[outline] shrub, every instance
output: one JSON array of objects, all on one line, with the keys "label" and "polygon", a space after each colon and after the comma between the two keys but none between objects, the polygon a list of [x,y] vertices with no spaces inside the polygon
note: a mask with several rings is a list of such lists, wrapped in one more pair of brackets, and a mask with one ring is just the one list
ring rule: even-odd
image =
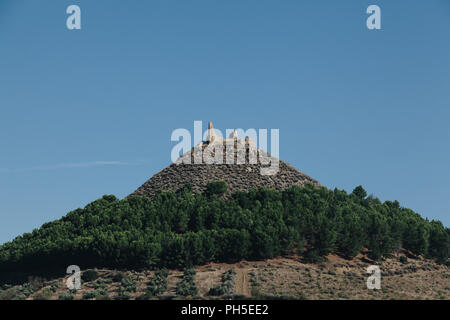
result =
[{"label": "shrub", "polygon": [[0,300],[16,300],[18,295],[20,295],[20,291],[17,288],[13,287],[11,288],[4,289],[0,291]]},{"label": "shrub", "polygon": [[197,295],[198,291],[198,289],[194,281],[194,277],[196,273],[195,269],[191,268],[184,271],[183,279],[178,283],[176,290],[177,295],[184,296],[193,296]]},{"label": "shrub", "polygon": [[119,289],[118,294],[115,298],[115,300],[130,300],[131,298],[130,293],[126,291],[120,290]]},{"label": "shrub", "polygon": [[312,249],[306,251],[303,256],[305,260],[305,262],[310,263],[315,263],[324,261],[325,259],[323,256],[319,255],[318,251],[314,249]]},{"label": "shrub", "polygon": [[167,277],[169,273],[168,271],[164,269],[165,270],[158,270],[152,278],[147,289],[146,293],[148,297],[152,297],[161,294],[165,292],[167,288]]},{"label": "shrub", "polygon": [[251,290],[251,294],[252,296],[257,298],[261,296],[261,288],[257,274],[252,271],[252,272],[249,273],[250,277]]},{"label": "shrub", "polygon": [[227,289],[226,287],[222,285],[220,285],[210,288],[209,293],[209,295],[214,296],[222,296],[226,294],[227,293]]},{"label": "shrub", "polygon": [[9,285],[5,285],[3,286],[3,290],[0,290],[0,300],[24,300],[34,293],[38,290],[42,288],[42,284],[36,284],[36,286],[35,286],[29,282],[27,282],[22,285],[13,287]]},{"label": "shrub", "polygon": [[29,277],[28,282],[27,284],[36,289],[36,290],[41,288],[44,287],[45,282],[46,280],[44,278],[40,277]]},{"label": "shrub", "polygon": [[123,278],[121,282],[121,287],[125,289],[127,291],[132,292],[136,292],[136,280],[130,277],[125,277],[127,278]]},{"label": "shrub", "polygon": [[96,297],[96,300],[110,300],[110,298],[106,292],[105,294],[99,295]]},{"label": "shrub", "polygon": [[118,289],[118,296],[115,298],[118,300],[127,300],[131,299],[131,297],[130,293],[132,292],[136,292],[136,280],[130,277],[126,277],[121,280],[121,284]]},{"label": "shrub", "polygon": [[[96,285],[103,286],[103,285],[112,284],[113,282],[113,280],[111,279],[99,279],[98,281],[97,279]],[[121,279],[120,280],[121,282]]]},{"label": "shrub", "polygon": [[205,195],[209,196],[215,195],[219,196],[223,195],[227,190],[227,186],[226,182],[222,181],[218,181],[214,182],[207,183]]},{"label": "shrub", "polygon": [[91,299],[99,299],[97,298],[103,296],[107,295],[107,290],[104,288],[96,290],[92,291],[91,291],[84,293],[82,299],[88,300]]},{"label": "shrub", "polygon": [[59,287],[59,285],[58,281],[56,281],[52,283],[50,287],[50,290],[55,293]]},{"label": "shrub", "polygon": [[90,282],[96,280],[99,276],[97,271],[91,269],[83,272],[82,276],[82,280],[85,282]]},{"label": "shrub", "polygon": [[49,300],[51,297],[53,293],[49,288],[45,288],[39,292],[34,298],[34,300]]},{"label": "shrub", "polygon": [[261,290],[260,286],[252,286],[251,289],[251,293],[252,297],[259,297],[261,294]]},{"label": "shrub", "polygon": [[36,285],[32,285],[34,284],[28,282],[22,285],[17,288],[18,292],[18,294],[15,299],[19,300],[23,300],[27,298],[38,290],[42,288],[42,283],[36,283]]},{"label": "shrub", "polygon": [[82,297],[83,301],[84,300],[94,299],[96,296],[96,292],[94,291],[90,291],[85,293],[84,293]]},{"label": "shrub", "polygon": [[112,280],[114,282],[121,282],[124,277],[124,276],[123,272],[119,272],[121,271],[117,272],[113,275]]},{"label": "shrub", "polygon": [[212,287],[209,291],[209,295],[214,296],[218,296],[229,295],[234,294],[235,290],[235,280],[236,272],[234,269],[230,269],[224,273],[222,277],[222,284],[218,286]]},{"label": "shrub", "polygon": [[64,292],[59,295],[59,300],[74,300],[74,295],[69,292]]},{"label": "shrub", "polygon": [[196,283],[183,281],[179,283],[176,290],[177,295],[184,296],[193,296],[197,295],[198,291],[198,289],[195,284]]}]

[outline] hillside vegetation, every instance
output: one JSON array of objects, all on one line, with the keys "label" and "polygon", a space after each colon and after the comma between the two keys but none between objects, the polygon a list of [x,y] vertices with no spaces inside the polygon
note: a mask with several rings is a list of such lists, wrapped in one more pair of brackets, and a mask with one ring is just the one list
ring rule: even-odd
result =
[{"label": "hillside vegetation", "polygon": [[221,299],[225,300],[244,299],[323,299],[342,300],[355,299],[400,300],[404,299],[433,300],[448,300],[450,296],[450,268],[419,256],[414,258],[407,251],[399,250],[393,254],[391,258],[384,258],[377,263],[381,271],[381,288],[377,290],[369,290],[366,283],[369,276],[367,269],[371,263],[364,253],[350,260],[331,254],[326,257],[327,261],[312,264],[303,262],[301,257],[294,255],[260,261],[241,261],[233,264],[225,263],[209,263],[192,269],[180,270],[156,270],[124,271],[108,269],[90,269],[83,271],[81,287],[77,290],[68,290],[67,285],[68,275],[48,280],[34,276],[25,283],[15,286],[5,285],[0,287],[0,300],[138,300]]},{"label": "hillside vegetation", "polygon": [[193,194],[189,186],[178,191],[159,192],[152,200],[136,196],[121,200],[109,195],[90,203],[83,209],[74,210],[59,220],[47,223],[30,233],[26,233],[0,247],[0,273],[4,281],[20,274],[34,274],[65,270],[68,265],[77,264],[83,269],[90,267],[107,267],[132,269],[149,268],[183,268],[213,262],[234,262],[242,259],[257,260],[295,253],[303,256],[306,261],[316,262],[332,252],[351,259],[366,249],[371,259],[378,260],[383,256],[388,256],[401,247],[413,253],[447,264],[450,245],[450,229],[444,227],[440,221],[428,221],[408,208],[402,208],[398,202],[387,201],[383,203],[378,199],[367,195],[362,187],[357,187],[350,195],[344,191],[309,185],[302,187],[293,187],[283,191],[263,189],[234,193],[231,198],[221,199],[226,190],[226,183],[218,181],[209,184],[204,194]]}]

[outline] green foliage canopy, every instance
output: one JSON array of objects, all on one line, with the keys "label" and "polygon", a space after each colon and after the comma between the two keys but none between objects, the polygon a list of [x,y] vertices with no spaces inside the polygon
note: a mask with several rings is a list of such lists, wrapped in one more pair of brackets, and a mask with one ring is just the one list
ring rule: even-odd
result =
[{"label": "green foliage canopy", "polygon": [[401,207],[397,201],[381,203],[379,199],[368,196],[362,187],[358,187],[350,194],[338,189],[330,190],[309,185],[302,187],[293,187],[283,191],[263,189],[234,193],[230,199],[221,199],[216,196],[226,192],[226,183],[210,184],[209,190],[203,194],[193,194],[189,187],[178,191],[160,192],[151,200],[143,197],[135,197],[119,200],[112,196],[106,196],[89,204],[83,209],[74,210],[58,220],[44,224],[40,229],[36,229],[0,246],[0,274],[8,278],[11,273],[18,272],[34,273],[38,271],[63,270],[69,265],[76,264],[83,269],[91,267],[150,268],[184,268],[212,261],[234,262],[243,259],[264,259],[290,253],[297,252],[314,261],[334,252],[351,258],[367,248],[371,257],[377,260],[401,246],[416,254],[421,254],[447,264],[450,245],[450,231],[438,221],[428,221],[409,209]]}]

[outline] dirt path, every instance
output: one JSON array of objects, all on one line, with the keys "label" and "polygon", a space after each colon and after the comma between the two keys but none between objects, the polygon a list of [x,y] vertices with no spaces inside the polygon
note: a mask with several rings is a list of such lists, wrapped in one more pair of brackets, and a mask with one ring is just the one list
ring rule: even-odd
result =
[{"label": "dirt path", "polygon": [[248,269],[237,269],[236,272],[236,294],[240,295],[249,296],[251,295],[249,281]]}]

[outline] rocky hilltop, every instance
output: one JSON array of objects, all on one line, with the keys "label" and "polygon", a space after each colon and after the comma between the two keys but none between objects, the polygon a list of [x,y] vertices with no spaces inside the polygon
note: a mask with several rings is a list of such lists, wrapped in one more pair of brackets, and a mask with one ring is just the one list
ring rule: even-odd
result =
[{"label": "rocky hilltop", "polygon": [[[252,189],[265,188],[283,190],[295,185],[303,186],[307,182],[320,186],[319,182],[285,162],[278,159],[266,152],[256,148],[256,143],[248,137],[244,139],[239,139],[236,132],[232,133],[228,139],[223,139],[216,134],[210,122],[206,141],[202,142],[180,157],[177,161],[156,174],[130,195],[146,196],[152,198],[158,190],[177,190],[191,183],[193,192],[204,192],[208,183],[220,180],[225,181],[228,186],[227,197],[236,190],[248,191]],[[227,149],[227,142],[233,147]]]}]

